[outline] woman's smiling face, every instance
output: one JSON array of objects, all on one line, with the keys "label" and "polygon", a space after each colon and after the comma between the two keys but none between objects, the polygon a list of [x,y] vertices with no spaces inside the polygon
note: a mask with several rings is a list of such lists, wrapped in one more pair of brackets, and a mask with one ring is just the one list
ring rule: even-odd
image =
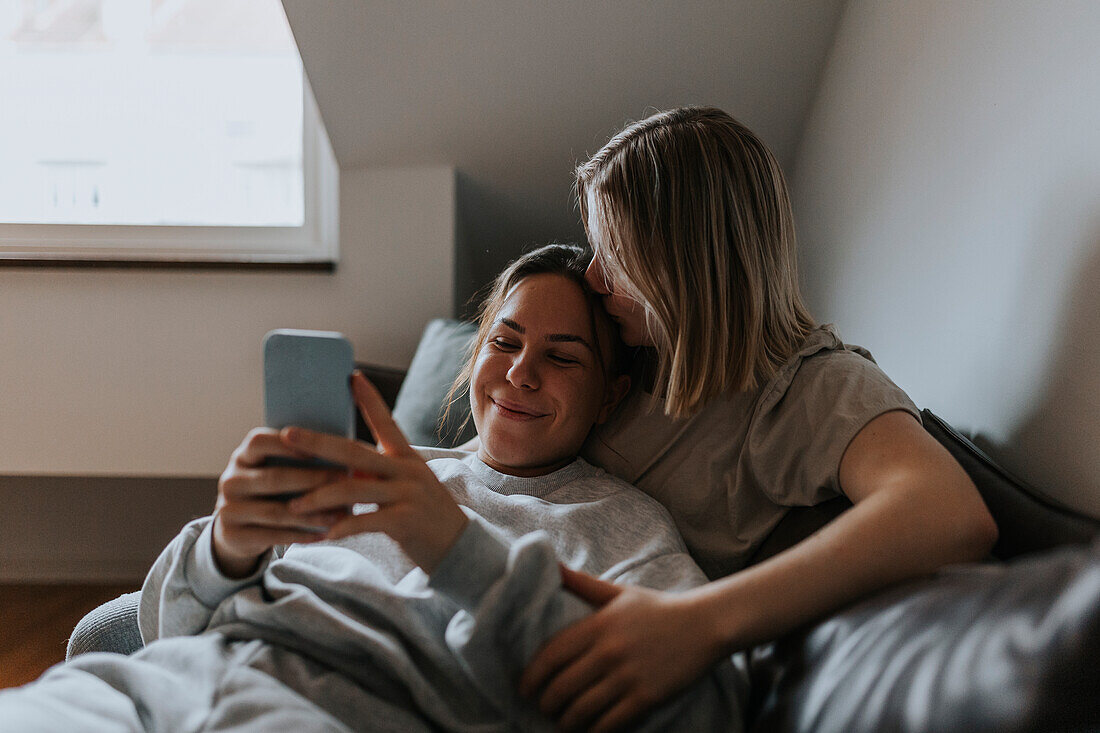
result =
[{"label": "woman's smiling face", "polygon": [[542,475],[573,461],[593,425],[606,419],[624,390],[623,377],[613,378],[609,386],[605,366],[598,354],[610,359],[610,328],[598,347],[589,302],[579,286],[561,275],[540,273],[523,279],[507,296],[490,327],[487,340],[475,358],[470,391],[472,414],[480,440],[479,457],[490,467],[512,475]]}]

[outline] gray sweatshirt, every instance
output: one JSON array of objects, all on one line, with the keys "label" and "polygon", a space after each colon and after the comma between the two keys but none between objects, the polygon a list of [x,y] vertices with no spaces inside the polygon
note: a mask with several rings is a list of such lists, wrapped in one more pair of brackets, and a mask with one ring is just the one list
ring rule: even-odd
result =
[{"label": "gray sweatshirt", "polygon": [[[446,730],[551,730],[553,726],[516,692],[519,674],[540,646],[558,631],[592,611],[588,605],[561,587],[558,561],[610,581],[665,590],[684,590],[706,582],[663,507],[640,491],[580,459],[551,474],[530,479],[500,474],[466,451],[423,451],[432,469],[471,518],[465,530],[430,577],[412,564],[397,545],[383,534],[363,534],[336,541],[277,548],[251,577],[233,581],[220,574],[213,559],[210,516],[189,523],[161,554],[144,583],[139,610],[140,631],[147,644],[157,639],[216,631],[232,639],[263,640],[335,669],[377,698],[383,698]],[[728,660],[648,718],[646,726],[655,730],[740,730],[740,678]],[[364,716],[373,714],[365,698]]]}]

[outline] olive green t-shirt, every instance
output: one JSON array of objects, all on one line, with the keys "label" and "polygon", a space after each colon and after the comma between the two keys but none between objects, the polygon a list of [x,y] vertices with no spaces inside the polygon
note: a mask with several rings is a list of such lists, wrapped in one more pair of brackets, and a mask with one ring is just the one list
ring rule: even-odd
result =
[{"label": "olive green t-shirt", "polygon": [[843,344],[833,327],[828,325],[813,330],[799,350],[779,370],[773,379],[756,389],[713,400],[691,418],[673,419],[664,414],[664,400],[635,387],[608,422],[593,429],[581,453],[586,460],[637,486],[668,508],[692,555],[711,579],[740,570],[791,507],[815,505],[841,494],[838,477],[840,459],[853,437],[872,419],[891,410],[905,410],[920,419],[916,405],[880,369],[865,349]]}]

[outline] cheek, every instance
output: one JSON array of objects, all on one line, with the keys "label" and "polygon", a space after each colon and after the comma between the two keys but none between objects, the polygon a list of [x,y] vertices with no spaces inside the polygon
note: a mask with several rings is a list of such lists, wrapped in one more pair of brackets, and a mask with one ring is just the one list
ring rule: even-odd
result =
[{"label": "cheek", "polygon": [[630,315],[641,309],[641,304],[635,299],[620,293],[611,297],[614,307],[619,314]]},{"label": "cheek", "polygon": [[569,388],[568,400],[567,404],[571,406],[569,411],[571,422],[582,423],[587,426],[594,422],[595,417],[598,413],[603,401],[603,393],[602,384],[597,380],[586,378],[572,383]]},{"label": "cheek", "polygon": [[611,303],[607,304],[609,311],[618,322],[621,328],[626,328],[630,330],[637,330],[644,326],[646,318],[646,310],[643,304],[631,297],[619,296]]},{"label": "cheek", "polygon": [[483,355],[478,357],[471,374],[470,383],[470,393],[471,407],[476,411],[483,401],[483,392],[488,385],[492,383],[493,365],[493,360],[487,355]]},{"label": "cheek", "polygon": [[614,268],[604,268],[601,273],[605,279],[609,293],[615,298],[623,300],[635,300],[637,293],[636,289],[623,275],[620,271]]}]

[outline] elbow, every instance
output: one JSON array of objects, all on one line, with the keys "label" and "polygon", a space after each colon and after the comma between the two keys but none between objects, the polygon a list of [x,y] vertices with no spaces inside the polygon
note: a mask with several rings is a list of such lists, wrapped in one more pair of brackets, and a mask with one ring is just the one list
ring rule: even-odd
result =
[{"label": "elbow", "polygon": [[987,509],[983,505],[983,510],[981,514],[980,527],[975,531],[978,536],[976,542],[980,550],[980,557],[983,558],[990,554],[999,539],[999,529],[994,519]]},{"label": "elbow", "polygon": [[999,537],[999,530],[997,525],[973,483],[969,481],[973,506],[966,514],[967,518],[960,534],[963,541],[965,561],[976,561],[984,559],[989,556]]}]

